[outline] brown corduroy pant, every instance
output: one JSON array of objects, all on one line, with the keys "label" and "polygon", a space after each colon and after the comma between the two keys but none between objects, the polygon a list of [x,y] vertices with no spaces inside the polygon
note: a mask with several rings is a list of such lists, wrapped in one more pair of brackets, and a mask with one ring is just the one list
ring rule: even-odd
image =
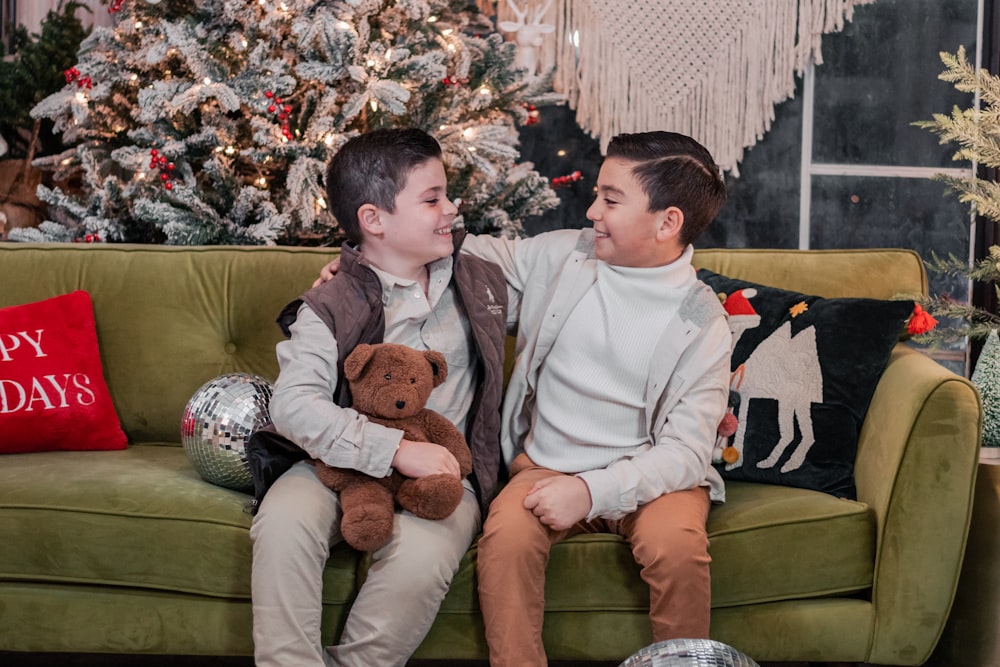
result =
[{"label": "brown corduroy pant", "polygon": [[524,453],[513,462],[510,481],[492,503],[479,543],[477,568],[480,603],[485,623],[491,666],[544,667],[547,663],[542,640],[545,571],[552,545],[575,534],[607,532],[621,535],[628,543],[650,589],[650,618],[654,642],[676,638],[708,638],[710,619],[710,563],[706,525],[710,502],[706,486],[666,494],[617,521],[582,521],[567,530],[554,531],[545,526],[523,504],[526,495],[538,481],[561,473],[534,465]]}]

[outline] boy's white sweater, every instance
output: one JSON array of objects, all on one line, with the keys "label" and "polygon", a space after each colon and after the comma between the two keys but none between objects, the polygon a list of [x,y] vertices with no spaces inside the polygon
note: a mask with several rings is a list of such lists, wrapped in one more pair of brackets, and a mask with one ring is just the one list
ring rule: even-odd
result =
[{"label": "boy's white sweater", "polygon": [[666,266],[650,268],[621,267],[597,262],[597,280],[573,309],[543,364],[538,383],[535,424],[524,445],[535,463],[554,470],[573,473],[605,467],[649,442],[649,434],[643,417],[646,401],[646,386],[653,349],[651,332],[662,331],[676,314],[681,302],[697,278],[691,264],[693,250],[690,246],[678,260]]}]

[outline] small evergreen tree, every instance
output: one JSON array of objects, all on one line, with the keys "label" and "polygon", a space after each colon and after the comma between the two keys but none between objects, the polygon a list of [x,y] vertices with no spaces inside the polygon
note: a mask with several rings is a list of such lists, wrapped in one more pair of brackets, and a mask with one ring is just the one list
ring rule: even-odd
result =
[{"label": "small evergreen tree", "polygon": [[69,84],[34,107],[32,116],[52,119],[66,142],[80,142],[67,157],[83,174],[83,195],[40,187],[39,194],[57,218],[19,236],[24,239],[78,239],[185,244],[338,242],[337,225],[326,209],[324,182],[326,161],[350,136],[379,127],[414,126],[427,130],[442,143],[452,196],[461,201],[460,210],[469,229],[511,235],[520,233],[522,219],[554,207],[558,201],[545,178],[519,160],[517,125],[528,119],[527,103],[552,103],[545,80],[531,88],[514,64],[515,51],[468,0],[111,0],[116,26],[96,29],[80,47],[79,62],[65,73]]},{"label": "small evergreen tree", "polygon": [[[939,135],[941,144],[955,142],[959,147],[953,156],[953,160],[974,162],[989,168],[1000,168],[1000,78],[984,70],[976,70],[968,61],[964,48],[960,47],[955,55],[944,52],[939,54],[947,69],[938,77],[954,84],[958,91],[980,94],[980,108],[954,109],[951,114],[934,114],[932,120],[914,123]],[[944,295],[932,295],[918,300],[928,312],[948,320],[949,324],[937,327],[914,338],[917,342],[932,344],[967,337],[975,339],[984,338],[1000,325],[1000,318],[997,314]],[[971,175],[965,178],[939,174],[934,179],[945,183],[949,189],[958,193],[960,201],[972,204],[976,213],[995,223],[1000,223],[1000,184]],[[933,254],[928,266],[931,270],[950,275],[963,277],[992,285],[1000,298],[1000,246],[989,247],[987,256],[978,260],[971,266],[965,261],[952,256],[942,258]]]}]

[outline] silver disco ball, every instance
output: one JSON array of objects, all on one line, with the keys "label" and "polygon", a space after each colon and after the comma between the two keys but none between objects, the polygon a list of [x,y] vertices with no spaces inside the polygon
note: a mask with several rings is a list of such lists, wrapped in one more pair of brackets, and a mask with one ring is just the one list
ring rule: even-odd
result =
[{"label": "silver disco ball", "polygon": [[253,488],[246,451],[246,443],[252,433],[269,423],[269,403],[273,389],[272,383],[261,376],[236,371],[211,380],[198,389],[186,405],[181,424],[181,436],[184,449],[193,466],[205,481],[227,488],[248,492]]},{"label": "silver disco ball", "polygon": [[622,663],[619,667],[759,667],[758,663],[732,647],[716,641],[703,639],[674,639],[655,643],[640,650]]}]

